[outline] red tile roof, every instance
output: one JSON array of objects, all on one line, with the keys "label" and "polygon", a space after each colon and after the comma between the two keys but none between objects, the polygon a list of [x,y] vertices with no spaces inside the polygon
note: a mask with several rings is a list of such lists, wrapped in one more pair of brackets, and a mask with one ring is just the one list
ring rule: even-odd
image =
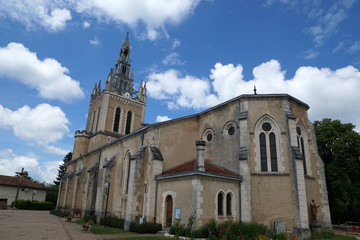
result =
[{"label": "red tile roof", "polygon": [[[0,185],[16,186],[17,187],[19,182],[19,178],[11,176],[8,176],[0,175]],[[33,182],[27,179],[23,178],[20,185],[22,187],[29,188],[42,189],[47,190],[48,188],[38,183]]]},{"label": "red tile roof", "polygon": [[[195,169],[196,160],[192,160],[192,161],[185,163],[169,170],[162,173],[162,175],[167,175],[194,171]],[[205,162],[205,172],[218,174],[231,176],[238,177],[239,175],[224,168],[222,168],[218,166],[216,166],[206,161]]]}]

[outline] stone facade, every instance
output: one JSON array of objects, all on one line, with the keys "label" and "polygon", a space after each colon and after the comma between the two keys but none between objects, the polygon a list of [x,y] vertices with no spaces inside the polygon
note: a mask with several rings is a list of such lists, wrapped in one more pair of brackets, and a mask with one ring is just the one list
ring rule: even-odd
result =
[{"label": "stone facade", "polygon": [[[149,125],[143,124],[146,101],[146,85],[141,82],[139,92],[131,89],[121,90],[119,78],[132,87],[132,79],[127,76],[130,67],[129,50],[126,56],[122,55],[129,45],[128,37],[122,48],[116,69],[123,63],[123,75],[116,77],[117,71],[111,70],[104,91],[99,85],[95,87],[91,98],[86,131],[76,131],[73,158],[67,165],[67,173],[61,182],[57,208],[65,210],[81,210],[85,214],[96,214],[99,219],[104,214],[106,202],[104,183],[111,183],[109,192],[108,205],[109,214],[125,219],[125,227],[128,228],[131,221],[148,221],[161,223],[165,227],[171,225],[176,218],[186,223],[190,216],[196,215],[195,227],[199,227],[211,219],[215,219],[220,222],[230,220],[262,223],[269,226],[279,223],[284,224],[286,230],[301,238],[309,236],[310,209],[309,204],[312,199],[319,204],[318,221],[325,227],[331,226],[323,162],[318,155],[313,127],[307,116],[308,105],[286,94],[252,95],[242,95],[195,115]],[[127,117],[130,111],[132,118]]]}]

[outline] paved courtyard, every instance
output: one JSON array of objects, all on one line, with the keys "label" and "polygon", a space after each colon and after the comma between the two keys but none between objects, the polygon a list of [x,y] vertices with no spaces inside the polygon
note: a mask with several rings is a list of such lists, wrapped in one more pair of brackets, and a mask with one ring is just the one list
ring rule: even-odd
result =
[{"label": "paved courtyard", "polygon": [[135,237],[154,236],[161,236],[161,234],[123,234],[101,235],[95,235],[90,232],[82,232],[82,227],[78,224],[71,222],[66,222],[65,219],[49,214],[49,211],[14,210],[0,210],[0,240],[100,240],[114,238]]},{"label": "paved courtyard", "polygon": [[102,237],[86,232],[82,232],[81,226],[77,224],[65,222],[65,219],[52,215],[47,211],[37,211],[15,210],[0,210],[0,240],[47,240],[45,239],[53,240],[73,240],[77,239],[82,240],[92,240],[103,239]]}]

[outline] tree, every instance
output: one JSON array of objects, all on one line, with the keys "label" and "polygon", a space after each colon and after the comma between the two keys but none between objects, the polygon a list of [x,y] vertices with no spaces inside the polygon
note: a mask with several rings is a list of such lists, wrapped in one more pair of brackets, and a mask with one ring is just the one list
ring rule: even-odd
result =
[{"label": "tree", "polygon": [[[26,171],[25,170],[22,174],[22,177],[25,179],[27,179],[31,181],[33,181],[35,180],[31,178],[33,177],[30,177],[28,172]],[[16,173],[15,177],[16,176],[17,177],[21,177],[21,174]]]},{"label": "tree", "polygon": [[350,123],[344,124],[337,120],[333,120],[326,118],[321,121],[315,121],[314,123],[317,139],[318,151],[325,164],[326,180],[327,184],[330,208],[333,223],[342,223],[349,220],[354,221],[360,219],[360,148],[360,134],[354,130],[355,126]]},{"label": "tree", "polygon": [[58,172],[58,174],[55,181],[53,181],[56,186],[59,186],[60,185],[60,181],[62,177],[66,174],[66,170],[67,168],[66,166],[69,161],[71,161],[72,157],[72,152],[70,152],[64,157],[63,162],[59,167]]}]

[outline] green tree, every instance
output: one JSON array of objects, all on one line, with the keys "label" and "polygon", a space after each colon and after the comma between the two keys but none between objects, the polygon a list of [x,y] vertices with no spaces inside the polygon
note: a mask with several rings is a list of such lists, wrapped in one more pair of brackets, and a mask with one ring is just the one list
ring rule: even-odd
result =
[{"label": "green tree", "polygon": [[[31,177],[30,177],[28,172],[26,171],[24,171],[22,175],[23,178],[26,179],[31,180],[29,181],[33,181],[35,180]],[[14,176],[18,177],[22,177],[20,175],[22,174],[15,173],[17,174]]]},{"label": "green tree", "polygon": [[67,169],[66,165],[70,160],[71,162],[72,156],[72,152],[70,152],[64,157],[63,162],[59,167],[58,172],[58,174],[55,181],[53,181],[56,186],[59,186],[60,185],[60,181],[62,177],[66,174],[66,167]]},{"label": "green tree", "polygon": [[330,209],[333,223],[342,223],[345,221],[350,220],[354,221],[360,219],[360,138],[360,134],[354,130],[355,126],[350,123],[343,124],[338,120],[333,120],[326,118],[321,121],[315,121],[314,125],[317,137],[318,151],[325,164],[326,179],[329,196]]}]

